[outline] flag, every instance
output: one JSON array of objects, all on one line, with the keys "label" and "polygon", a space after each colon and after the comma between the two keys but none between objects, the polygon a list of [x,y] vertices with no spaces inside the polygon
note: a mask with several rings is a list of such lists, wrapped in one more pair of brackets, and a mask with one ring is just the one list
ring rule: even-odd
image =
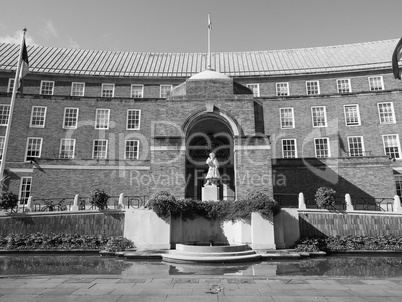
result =
[{"label": "flag", "polygon": [[399,67],[398,63],[402,56],[402,37],[396,46],[396,47],[393,53],[392,58],[392,66],[393,72],[395,79],[397,79],[401,80],[401,76]]},{"label": "flag", "polygon": [[208,14],[208,29],[211,30],[212,30],[212,24],[210,16],[210,14]]},{"label": "flag", "polygon": [[23,40],[22,47],[22,53],[20,71],[20,75],[19,80],[20,80],[24,77],[25,77],[29,70],[28,54],[26,45],[25,41],[25,37]]}]

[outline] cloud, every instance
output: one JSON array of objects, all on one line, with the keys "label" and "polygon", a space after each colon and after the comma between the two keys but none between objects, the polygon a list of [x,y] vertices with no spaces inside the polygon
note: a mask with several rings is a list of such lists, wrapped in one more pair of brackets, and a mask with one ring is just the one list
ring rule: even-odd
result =
[{"label": "cloud", "polygon": [[80,45],[77,43],[79,42],[77,42],[70,37],[68,39],[69,41],[68,48],[80,48]]},{"label": "cloud", "polygon": [[47,20],[43,19],[44,25],[42,29],[40,31],[40,35],[44,37],[47,41],[48,40],[52,38],[57,38],[58,36],[57,30],[56,29],[51,20]]},{"label": "cloud", "polygon": [[[16,31],[13,35],[9,36],[11,35],[0,36],[0,43],[19,44],[21,43],[22,31]],[[36,45],[33,38],[29,35],[26,35],[26,44],[29,45]]]}]

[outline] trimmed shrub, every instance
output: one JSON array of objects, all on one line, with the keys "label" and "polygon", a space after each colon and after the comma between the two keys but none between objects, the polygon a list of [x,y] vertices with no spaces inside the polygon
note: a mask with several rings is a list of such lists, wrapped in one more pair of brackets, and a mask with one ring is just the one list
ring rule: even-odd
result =
[{"label": "trimmed shrub", "polygon": [[325,209],[329,209],[333,207],[335,203],[336,197],[336,191],[330,188],[324,187],[320,187],[316,192],[315,197],[315,201],[319,208]]},{"label": "trimmed shrub", "polygon": [[107,208],[108,198],[109,200],[109,195],[102,189],[95,189],[90,192],[91,202],[90,200],[91,204],[101,210],[103,210]]},{"label": "trimmed shrub", "polygon": [[12,192],[10,191],[5,191],[0,193],[0,208],[1,208],[7,211],[8,210],[17,207],[18,203],[18,196]]}]

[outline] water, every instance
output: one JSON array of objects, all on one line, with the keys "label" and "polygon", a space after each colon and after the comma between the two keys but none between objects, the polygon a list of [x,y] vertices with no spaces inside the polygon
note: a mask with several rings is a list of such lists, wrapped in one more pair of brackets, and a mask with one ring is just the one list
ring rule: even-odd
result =
[{"label": "water", "polygon": [[402,256],[388,256],[341,255],[291,261],[247,263],[202,265],[198,264],[175,264],[158,261],[134,261],[111,257],[101,257],[97,255],[23,255],[0,255],[0,275],[22,275],[43,274],[48,275],[81,274],[91,275],[104,274],[109,274],[125,276],[136,275],[156,277],[160,276],[201,275],[229,276],[233,275],[270,277],[275,276],[317,276],[340,277],[371,277],[375,278],[388,277],[402,277]]}]

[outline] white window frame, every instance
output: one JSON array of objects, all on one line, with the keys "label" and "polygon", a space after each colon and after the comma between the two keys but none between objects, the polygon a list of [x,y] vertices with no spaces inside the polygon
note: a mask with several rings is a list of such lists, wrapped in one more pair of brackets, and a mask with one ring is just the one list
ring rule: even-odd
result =
[{"label": "white window frame", "polygon": [[[368,77],[369,86],[369,90],[372,91],[381,91],[385,89],[384,86],[383,76],[371,76],[373,77]],[[377,89],[377,87],[372,86],[372,81],[375,81],[375,79],[378,79],[380,83],[380,89]]]},{"label": "white window frame", "polygon": [[[92,159],[107,159],[108,145],[108,140],[106,139],[94,139],[93,142],[92,155]],[[98,142],[106,142],[105,146],[105,150],[101,152],[104,152],[105,156],[106,157],[95,157],[95,143]]]},{"label": "white window frame", "polygon": [[[173,89],[173,85],[160,85],[160,98],[167,98],[167,93],[171,91]],[[169,91],[164,91],[162,92],[163,89],[169,87]]]},{"label": "white window frame", "polygon": [[[29,197],[30,195],[31,197],[32,187],[32,177],[27,177],[23,176],[25,177],[21,177],[21,179],[19,191],[19,205],[23,205],[26,204]],[[25,190],[23,191],[23,186],[27,186],[27,185],[29,186],[29,190]],[[23,194],[27,196],[22,196],[23,192],[26,192],[28,194]],[[29,182],[28,183],[25,181],[29,180]]]},{"label": "white window frame", "polygon": [[[4,107],[4,108],[8,107],[8,112],[6,120],[5,120],[3,124],[3,120],[1,117],[0,122],[0,126],[6,126],[8,125],[8,121],[10,113],[10,105],[8,104],[0,104],[0,108]],[[4,116],[4,117],[6,116],[3,112],[2,110],[1,112],[1,116],[5,115]]]},{"label": "white window frame", "polygon": [[[287,82],[280,82],[276,83],[276,96],[288,96],[290,95],[289,88],[289,83]],[[286,94],[281,93],[280,95],[280,89],[278,88],[285,88],[286,86]]]},{"label": "white window frame", "polygon": [[[86,95],[85,94],[85,82],[72,82],[71,87],[71,96],[78,96],[78,97]],[[82,92],[78,90],[74,90],[74,87],[79,85],[82,86]],[[77,91],[81,93],[79,94],[75,94]]]},{"label": "white window frame", "polygon": [[[319,81],[306,81],[306,94],[309,95],[319,95],[320,93],[320,85]],[[313,84],[311,83],[316,83],[317,87],[317,93],[308,93],[312,91],[308,89],[310,88],[308,87],[310,83]]]},{"label": "white window frame", "polygon": [[[28,162],[29,162],[28,157],[39,158],[41,157],[41,153],[43,144],[43,138],[39,137],[28,137],[27,140],[25,154],[25,161]],[[31,140],[40,140],[39,149],[39,154],[35,156],[28,156],[28,152],[29,142]]]},{"label": "white window frame", "polygon": [[[284,107],[279,109],[280,117],[280,123],[281,129],[294,129],[295,127],[295,123],[294,108],[292,107]],[[282,112],[284,110],[289,110],[289,108],[292,116],[292,122],[291,126],[288,126],[284,125],[284,122]]]},{"label": "white window frame", "polygon": [[[382,134],[383,146],[384,150],[384,154],[390,157],[391,158],[397,159],[401,159],[401,148],[400,143],[399,134],[384,134],[383,136]],[[389,137],[391,136],[395,136],[396,138],[396,140],[397,146],[393,146],[392,148],[397,148],[397,156],[390,156],[393,154],[387,154],[386,148],[387,148],[385,144],[385,137]]]},{"label": "white window frame", "polygon": [[[294,138],[288,138],[284,139],[281,139],[282,156],[282,158],[298,158],[297,149],[297,140]],[[292,157],[285,156],[284,143],[284,141],[292,141],[294,142],[294,146],[295,150],[294,149],[295,154],[295,155],[296,156]]]},{"label": "white window frame", "polygon": [[246,84],[246,88],[247,87],[253,92],[253,96],[256,97],[260,97],[260,85],[257,83],[249,83],[251,84]]},{"label": "white window frame", "polygon": [[[59,158],[64,159],[74,159],[75,157],[75,151],[76,139],[67,138],[63,138],[60,140],[59,157]],[[71,153],[72,151],[71,157],[67,156],[62,156],[62,152],[64,151],[65,152],[67,150],[62,150],[64,140],[65,141],[70,141],[72,142],[71,146],[73,147]],[[69,154],[68,152],[67,154]]]},{"label": "white window frame", "polygon": [[[40,90],[40,95],[52,95],[54,94],[54,90],[55,82],[53,81],[47,81],[43,80],[41,81]],[[48,91],[50,90],[46,89],[46,91],[43,90],[45,85],[46,84],[50,84],[51,82],[51,91]],[[47,93],[44,93],[45,91]],[[48,88],[49,87],[45,87],[47,88]]]},{"label": "white window frame", "polygon": [[[80,108],[72,107],[66,107],[64,108],[63,123],[62,128],[65,129],[77,129],[78,125],[79,109]],[[71,126],[66,126],[66,121],[67,115],[66,117],[67,110],[76,110],[76,116],[75,125]],[[73,118],[69,116],[68,118],[69,118],[72,122]]]},{"label": "white window frame", "polygon": [[[311,109],[311,115],[313,128],[320,128],[327,127],[327,119],[326,106],[312,106]],[[323,108],[324,116],[324,125],[315,125],[314,112],[314,110],[312,110],[316,108]]]},{"label": "white window frame", "polygon": [[[115,91],[115,84],[109,83],[102,83],[101,92],[101,97],[110,98],[110,97],[114,97]],[[108,96],[104,95],[104,91],[105,92],[110,90],[108,88],[106,91],[105,86],[109,86],[110,85],[112,87],[111,92],[112,90],[112,94],[111,96],[107,95]]]},{"label": "white window frame", "polygon": [[[315,157],[318,158],[327,158],[331,157],[330,142],[329,138],[327,137],[322,137],[318,138],[314,138],[314,145]],[[326,140],[327,142],[327,144],[328,156],[322,156],[318,157],[317,154],[318,149],[317,148],[317,140]]]},{"label": "white window frame", "polygon": [[[359,126],[361,125],[360,112],[359,105],[357,104],[346,104],[342,107],[344,107],[344,111],[345,123],[346,126]],[[347,108],[351,108],[349,107],[354,107],[356,108],[357,116],[357,123],[348,123]]]},{"label": "white window frame", "polygon": [[[124,157],[125,160],[137,160],[139,157],[139,145],[140,141],[138,140],[125,140],[125,144]],[[128,158],[127,155],[127,146],[128,142],[136,142],[137,151],[136,156],[135,158]]]},{"label": "white window frame", "polygon": [[[98,108],[96,109],[95,124],[95,129],[100,130],[107,130],[109,129],[110,121],[110,109],[102,108]],[[100,116],[97,114],[102,111],[107,111],[107,116],[106,127],[100,127],[101,124],[98,122],[101,121]]]},{"label": "white window frame", "polygon": [[[126,121],[126,130],[140,130],[141,124],[141,110],[139,109],[129,109],[127,110]],[[129,128],[129,116],[130,112],[132,112],[133,111],[138,112],[138,127],[136,128]]]},{"label": "white window frame", "polygon": [[15,79],[13,78],[9,78],[7,89],[7,93],[11,93],[13,92],[13,88]]},{"label": "white window frame", "polygon": [[[349,156],[354,157],[360,157],[365,155],[365,149],[363,136],[348,136],[347,139],[348,144],[348,148]],[[351,147],[351,143],[354,143],[351,140],[355,139],[358,138],[360,139],[361,147],[361,151],[360,149],[361,155],[352,155],[352,153],[356,154],[356,151],[352,151]]]},{"label": "white window frame", "polygon": [[[30,123],[30,127],[33,128],[44,128],[45,126],[46,121],[47,107],[45,106],[32,106],[31,112]],[[41,125],[35,125],[33,124],[34,114],[34,110],[35,108],[39,108],[44,109],[44,115],[43,124]]]},{"label": "white window frame", "polygon": [[[144,98],[144,85],[138,84],[131,84],[131,95],[130,93],[131,98]],[[141,89],[141,96],[133,96],[134,88],[136,87],[140,87]]]},{"label": "white window frame", "polygon": [[[379,117],[380,124],[392,124],[396,123],[395,112],[393,102],[379,102],[381,103],[377,103],[377,105]],[[392,112],[391,110],[392,116],[392,121],[382,121],[382,119],[380,109],[380,105],[384,105],[382,104],[390,104],[391,106],[390,105]]]},{"label": "white window frame", "polygon": [[[351,82],[350,78],[346,78],[348,79],[338,79],[336,80],[337,88],[338,93],[342,94],[345,93],[351,93],[352,91]],[[348,89],[348,91],[341,91],[341,89],[344,90],[343,83],[347,83]]]}]

